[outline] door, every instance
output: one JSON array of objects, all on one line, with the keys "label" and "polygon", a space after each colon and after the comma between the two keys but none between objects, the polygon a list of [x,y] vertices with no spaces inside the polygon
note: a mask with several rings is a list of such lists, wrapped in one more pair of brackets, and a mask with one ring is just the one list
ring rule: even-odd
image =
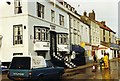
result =
[{"label": "door", "polygon": [[54,54],[53,53],[57,54],[57,47],[56,36],[56,32],[52,31],[50,31],[50,55]]}]

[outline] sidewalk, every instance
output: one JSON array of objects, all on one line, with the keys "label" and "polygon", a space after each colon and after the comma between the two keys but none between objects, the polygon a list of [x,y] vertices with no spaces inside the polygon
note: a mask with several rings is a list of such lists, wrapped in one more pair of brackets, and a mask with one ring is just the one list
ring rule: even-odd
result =
[{"label": "sidewalk", "polygon": [[[88,63],[88,64],[76,67],[77,68],[68,69],[70,68],[66,69],[65,68],[65,72],[63,76],[66,77],[67,76],[71,76],[77,74],[79,74],[75,71],[86,68],[94,66],[93,65],[93,63]],[[98,65],[100,63],[94,63],[94,65]]]},{"label": "sidewalk", "polygon": [[[65,77],[70,76],[77,74],[79,74],[75,71],[86,68],[94,66],[93,65],[93,63],[88,63],[85,65],[79,66],[75,68],[69,69],[71,68],[65,69],[65,72],[63,76]],[[115,59],[111,59],[110,61],[114,61],[120,59],[118,58],[113,58]],[[98,63],[94,63],[95,65],[99,65],[99,61]]]}]

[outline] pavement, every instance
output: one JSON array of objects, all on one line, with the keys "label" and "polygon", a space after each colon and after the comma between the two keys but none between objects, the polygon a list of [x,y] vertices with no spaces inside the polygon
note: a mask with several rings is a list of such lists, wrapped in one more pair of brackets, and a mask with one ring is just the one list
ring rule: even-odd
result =
[{"label": "pavement", "polygon": [[[64,72],[63,77],[71,76],[79,73],[77,72],[78,70],[86,68],[91,67],[94,65],[99,65],[99,61],[98,63],[88,63],[84,65],[80,66],[78,66],[75,68],[69,68],[65,69],[65,74]],[[120,59],[120,58],[113,58],[115,59],[110,59],[110,61],[114,61]]]}]

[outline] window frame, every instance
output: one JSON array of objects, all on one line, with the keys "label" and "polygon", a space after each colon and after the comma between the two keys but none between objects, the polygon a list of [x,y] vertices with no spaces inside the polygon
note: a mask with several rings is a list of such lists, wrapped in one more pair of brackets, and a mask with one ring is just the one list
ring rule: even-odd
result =
[{"label": "window frame", "polygon": [[55,24],[55,11],[53,10],[51,10],[51,22],[54,22]]},{"label": "window frame", "polygon": [[22,13],[22,4],[21,0],[14,0],[14,12],[15,14],[19,14]]},{"label": "window frame", "polygon": [[60,33],[57,35],[58,39],[58,44],[62,44],[67,45],[68,43],[68,34],[60,34]]},{"label": "window frame", "polygon": [[59,24],[62,26],[64,26],[65,22],[64,21],[64,16],[60,14],[59,15]]},{"label": "window frame", "polygon": [[[34,39],[37,41],[45,42],[50,41],[50,37],[49,39],[50,36],[50,31],[49,33],[50,29],[50,28],[38,26],[35,26],[34,29]],[[43,30],[44,30],[44,31],[43,32]]]},{"label": "window frame", "polygon": [[[13,25],[13,45],[16,45],[23,44],[23,25],[21,24],[19,25]],[[16,35],[14,34],[17,33]],[[21,27],[21,31],[20,29]],[[18,36],[18,34],[19,34],[19,35]],[[17,41],[17,42],[16,43],[16,41]]]},{"label": "window frame", "polygon": [[43,19],[44,19],[44,17],[45,11],[44,13],[45,9],[45,6],[41,4],[38,2],[37,3],[37,16]]}]

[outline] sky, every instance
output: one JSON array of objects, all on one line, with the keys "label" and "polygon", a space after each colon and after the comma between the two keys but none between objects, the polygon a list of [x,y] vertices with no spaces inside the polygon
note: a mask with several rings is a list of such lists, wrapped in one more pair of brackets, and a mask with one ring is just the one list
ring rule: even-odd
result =
[{"label": "sky", "polygon": [[118,37],[118,4],[119,0],[63,0],[65,1],[70,4],[71,4],[71,6],[75,7],[79,14],[82,15],[83,15],[83,12],[86,11],[88,16],[88,13],[92,12],[92,10],[94,10],[96,15],[96,20],[99,21],[105,21],[107,26],[111,28],[112,30],[116,32],[116,36]]},{"label": "sky", "polygon": [[[116,36],[118,36],[118,4],[119,0],[63,0],[65,1],[70,4],[71,4],[71,6],[75,7],[79,14],[82,15],[83,15],[83,12],[86,11],[88,16],[88,12],[89,14],[93,9],[95,12],[96,16],[96,20],[99,21],[106,21],[106,25],[111,28],[115,33],[116,31]],[[6,0],[0,0],[0,2],[3,2],[3,4]],[[12,0],[7,0],[10,1],[14,1]]]}]

